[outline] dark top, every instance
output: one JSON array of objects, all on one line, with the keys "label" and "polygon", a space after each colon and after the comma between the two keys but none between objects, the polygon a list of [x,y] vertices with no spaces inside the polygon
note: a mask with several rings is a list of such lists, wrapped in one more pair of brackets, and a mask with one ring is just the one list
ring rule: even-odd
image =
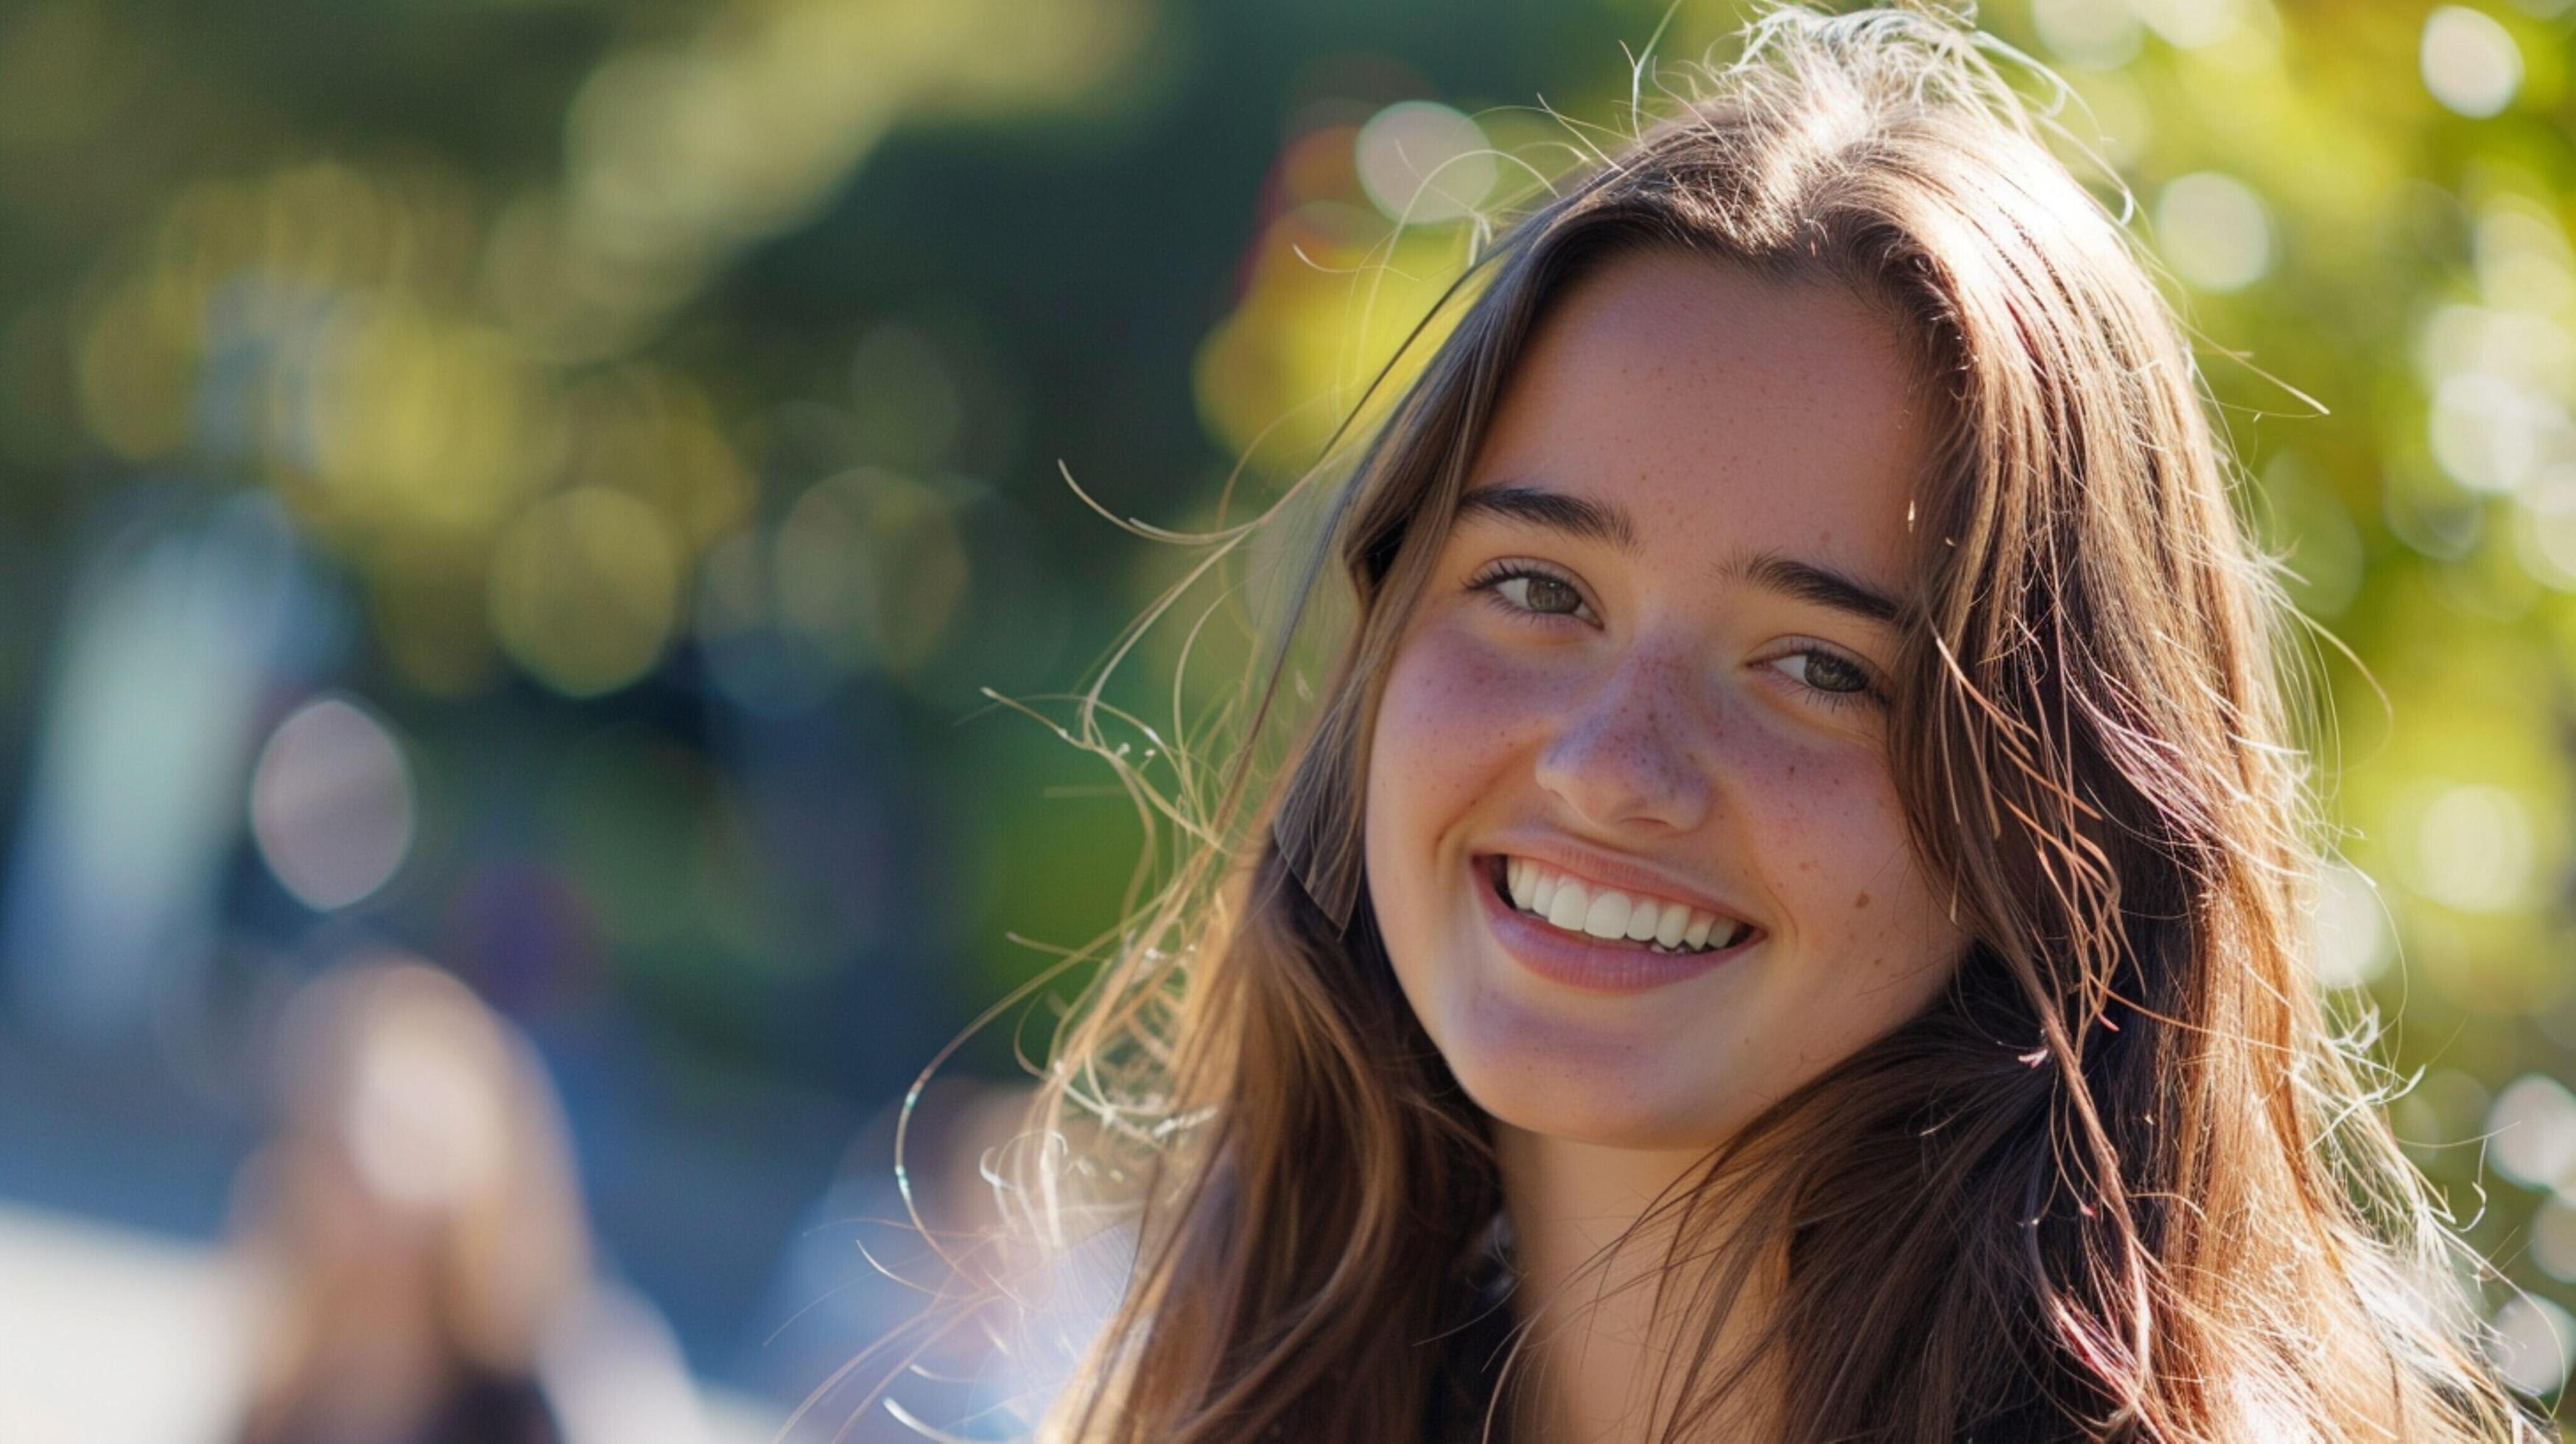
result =
[{"label": "dark top", "polygon": [[[411,1431],[364,1444],[562,1444],[563,1434],[543,1390],[532,1378],[477,1371],[465,1374],[430,1419]],[[359,1444],[335,1433],[326,1433],[317,1422],[300,1416],[302,1411],[290,1407],[285,1417],[269,1428],[254,1424],[240,1436],[239,1444]]]},{"label": "dark top", "polygon": [[1459,1299],[1454,1322],[1445,1336],[1439,1374],[1430,1395],[1423,1436],[1427,1444],[1510,1444],[1507,1414],[1496,1408],[1489,1432],[1486,1419],[1518,1325],[1511,1299],[1517,1280],[1510,1263],[1512,1239],[1507,1217],[1499,1213],[1454,1270]]}]

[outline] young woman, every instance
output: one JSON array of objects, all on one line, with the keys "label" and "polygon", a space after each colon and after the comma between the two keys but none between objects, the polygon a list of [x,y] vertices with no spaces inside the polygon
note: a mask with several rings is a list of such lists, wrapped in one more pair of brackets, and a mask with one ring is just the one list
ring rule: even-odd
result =
[{"label": "young woman", "polygon": [[2459,1245],[2382,1121],[2365,1056],[2322,1015],[2304,922],[2321,857],[2312,772],[2293,746],[2288,604],[2239,525],[2186,345],[2124,230],[2051,155],[1979,41],[1938,14],[1768,14],[1703,95],[1519,222],[1461,290],[1456,323],[1383,427],[1336,508],[1328,544],[1354,608],[1339,663],[1275,785],[1242,796],[1100,974],[1049,1075],[1050,1117],[1085,1117],[1082,1177],[1143,1190],[1124,1301],[1044,1431],[1072,1444],[1413,1444],[1417,1441],[2432,1441],[2539,1437],[2484,1364]]}]

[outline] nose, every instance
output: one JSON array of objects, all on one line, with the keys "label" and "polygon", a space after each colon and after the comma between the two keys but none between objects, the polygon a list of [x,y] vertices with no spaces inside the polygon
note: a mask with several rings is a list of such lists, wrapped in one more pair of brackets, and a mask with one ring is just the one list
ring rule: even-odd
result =
[{"label": "nose", "polygon": [[1541,749],[1536,766],[1538,784],[1561,800],[1578,816],[1598,829],[1684,833],[1699,827],[1710,811],[1714,785],[1696,730],[1699,725],[1691,667],[1681,659],[1632,654],[1569,709]]}]

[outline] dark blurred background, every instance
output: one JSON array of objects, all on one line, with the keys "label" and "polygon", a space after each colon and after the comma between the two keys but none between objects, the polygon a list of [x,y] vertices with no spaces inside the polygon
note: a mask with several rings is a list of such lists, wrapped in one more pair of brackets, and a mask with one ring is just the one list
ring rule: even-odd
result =
[{"label": "dark blurred background", "polygon": [[[1109,770],[985,688],[1058,720],[1121,629],[1200,554],[1138,540],[1083,504],[1175,529],[1209,525],[1228,473],[1249,456],[1232,517],[1291,480],[1363,380],[1514,197],[1626,125],[1633,49],[1696,57],[1741,18],[1721,1],[1512,0],[506,0],[13,1],[0,7],[0,1434],[13,1440],[218,1439],[237,1394],[235,1176],[273,1119],[271,1052],[288,998],[335,967],[409,957],[451,972],[532,1041],[562,1101],[601,1261],[644,1331],[709,1390],[708,1437],[761,1438],[910,1307],[869,1258],[898,1253],[889,1109],[942,1044],[1065,949],[1113,925],[1145,832]],[[2398,1129],[2527,1296],[2488,1293],[2518,1383],[2554,1398],[2576,1346],[2576,958],[2576,8],[2567,0],[2004,0],[1982,22],[2072,82],[2061,120],[2132,193],[2248,473],[2247,507],[2318,624],[2320,754],[2347,858],[2316,920],[2328,983],[2389,1015]],[[1221,695],[1247,648],[1212,629],[1174,695],[1188,604],[1120,665],[1107,693],[1153,726]],[[1045,1032],[1042,1012],[969,1037],[924,1116],[976,1117]],[[816,1414],[857,1439],[900,1426],[845,1390]],[[971,1215],[972,1149],[938,1186]]]}]

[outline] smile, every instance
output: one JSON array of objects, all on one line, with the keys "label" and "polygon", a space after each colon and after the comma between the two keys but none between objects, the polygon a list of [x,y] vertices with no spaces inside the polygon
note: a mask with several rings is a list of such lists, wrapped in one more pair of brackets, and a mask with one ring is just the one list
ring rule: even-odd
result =
[{"label": "smile", "polygon": [[[1490,854],[1475,859],[1471,892],[1479,899],[1487,927],[1500,947],[1526,971],[1557,985],[1591,994],[1638,995],[1689,980],[1730,964],[1760,947],[1769,934],[1747,923],[1670,899],[1614,889],[1529,860]],[[1535,911],[1541,885],[1553,881],[1546,916]],[[1576,923],[1572,890],[1579,888],[1582,911],[1577,927],[1556,922],[1560,916]],[[1629,929],[1645,927],[1640,915],[1652,918],[1652,930],[1644,937],[1629,937]],[[1679,938],[1669,947],[1662,941],[1668,926],[1679,928]],[[1614,936],[1607,935],[1621,903],[1627,907]],[[1515,868],[1520,871],[1520,900],[1512,895]]]},{"label": "smile", "polygon": [[1563,933],[1600,943],[1622,945],[1659,954],[1692,955],[1722,952],[1743,943],[1754,931],[1752,924],[1677,901],[1607,887],[1531,859],[1497,855],[1484,861],[1496,894],[1520,915]]}]

